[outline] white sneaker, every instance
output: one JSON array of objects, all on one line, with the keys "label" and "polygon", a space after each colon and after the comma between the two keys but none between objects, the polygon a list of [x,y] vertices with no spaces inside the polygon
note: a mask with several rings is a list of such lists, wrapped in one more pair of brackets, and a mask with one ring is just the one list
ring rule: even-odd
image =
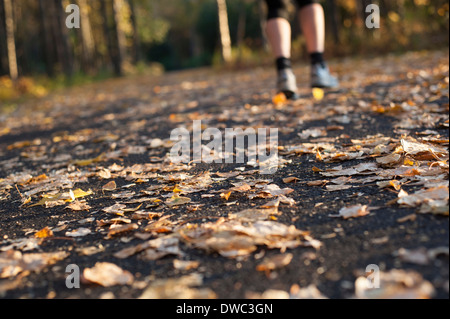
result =
[{"label": "white sneaker", "polygon": [[317,64],[312,66],[311,73],[311,87],[314,88],[338,88],[339,86],[339,82],[337,78],[330,74],[330,70],[326,64]]},{"label": "white sneaker", "polygon": [[278,73],[277,85],[278,91],[284,93],[288,99],[296,99],[298,96],[298,89],[295,75],[292,69],[283,69],[285,70],[280,70]]}]

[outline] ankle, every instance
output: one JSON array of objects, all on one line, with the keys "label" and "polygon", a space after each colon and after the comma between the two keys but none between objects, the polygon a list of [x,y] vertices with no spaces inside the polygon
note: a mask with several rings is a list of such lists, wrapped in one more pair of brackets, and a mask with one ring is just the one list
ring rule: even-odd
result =
[{"label": "ankle", "polygon": [[314,52],[310,54],[310,57],[311,65],[320,65],[325,66],[325,62],[324,55],[322,52]]},{"label": "ankle", "polygon": [[292,69],[292,63],[290,58],[281,57],[276,59],[276,67],[278,72],[288,69]]}]

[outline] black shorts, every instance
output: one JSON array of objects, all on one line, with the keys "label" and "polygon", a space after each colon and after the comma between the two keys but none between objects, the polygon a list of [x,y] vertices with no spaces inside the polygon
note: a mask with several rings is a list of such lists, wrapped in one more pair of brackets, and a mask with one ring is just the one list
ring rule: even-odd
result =
[{"label": "black shorts", "polygon": [[[289,18],[289,14],[287,9],[288,1],[290,0],[266,0],[266,1],[268,8],[268,20],[270,19],[279,18],[283,18],[287,19]],[[317,3],[317,0],[294,0],[300,9],[306,6],[310,5],[314,3]]]}]

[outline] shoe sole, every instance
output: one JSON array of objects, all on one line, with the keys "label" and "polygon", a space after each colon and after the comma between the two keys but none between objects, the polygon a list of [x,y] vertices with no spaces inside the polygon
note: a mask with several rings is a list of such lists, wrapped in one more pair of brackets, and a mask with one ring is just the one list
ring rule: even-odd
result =
[{"label": "shoe sole", "polygon": [[292,100],[294,101],[299,99],[299,95],[297,93],[290,91],[284,91],[280,92],[283,93],[286,97],[288,100]]}]

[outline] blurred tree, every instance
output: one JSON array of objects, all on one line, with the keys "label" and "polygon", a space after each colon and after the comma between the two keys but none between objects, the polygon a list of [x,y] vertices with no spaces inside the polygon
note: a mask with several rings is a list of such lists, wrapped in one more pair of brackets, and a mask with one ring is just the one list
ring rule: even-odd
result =
[{"label": "blurred tree", "polygon": [[[91,76],[113,74],[120,75],[141,70],[144,63],[159,62],[168,70],[210,65],[220,61],[235,62],[241,66],[247,64],[271,63],[270,55],[265,52],[268,48],[265,36],[266,12],[266,0],[0,0],[0,76],[16,77],[46,73],[51,77],[77,75],[76,79],[84,74]],[[327,53],[331,56],[343,56],[353,54],[381,54],[395,51],[433,49],[448,46],[449,16],[448,0],[322,0],[328,21],[327,26],[328,39]],[[365,27],[365,6],[370,3],[380,4],[381,13],[381,30],[370,30]],[[67,14],[64,9],[69,3],[79,4],[81,17],[81,29],[68,29],[65,25]],[[294,36],[294,47],[301,48],[302,40]],[[232,59],[232,48],[237,49],[237,59]],[[297,30],[294,34],[300,35],[297,21],[292,21]],[[298,59],[303,50],[297,49],[294,53]]]},{"label": "blurred tree", "polygon": [[4,12],[5,16],[4,16],[6,27],[6,39],[8,59],[9,72],[10,76],[13,81],[17,80],[18,76],[18,67],[17,62],[15,41],[14,30],[14,26],[13,5],[11,0],[4,0]]},{"label": "blurred tree", "polygon": [[339,13],[337,9],[336,0],[328,0],[327,4],[329,7],[329,17],[334,42],[337,46],[340,42],[340,28],[339,17]]},{"label": "blurred tree", "polygon": [[[116,23],[117,16],[114,10],[112,0],[102,0],[101,3],[101,8],[103,19],[103,25],[104,37],[107,42],[107,49],[109,56],[109,60],[113,67],[114,73],[119,76],[123,74],[122,56],[120,51],[116,33],[117,31],[117,21]],[[113,17],[110,19],[111,15]]]},{"label": "blurred tree", "polygon": [[124,4],[123,0],[113,0],[113,19],[112,19],[115,31],[115,35],[117,51],[117,57],[118,61],[117,62],[120,66],[120,70],[119,75],[123,73],[124,68],[124,64],[126,57],[126,39],[122,23],[122,19],[121,14],[124,8]]},{"label": "blurred tree", "polygon": [[135,1],[133,0],[128,0],[128,4],[130,9],[130,16],[132,27],[132,31],[133,53],[133,61],[134,63],[138,63],[142,59],[141,50],[141,43],[138,31],[138,25],[137,21],[135,5]]},{"label": "blurred tree", "polygon": [[6,45],[4,45],[6,42],[6,28],[5,21],[4,16],[5,18],[4,6],[4,2],[0,0],[0,17],[2,17],[0,20],[0,75],[4,74],[9,73],[8,67],[8,63]]},{"label": "blurred tree", "polygon": [[78,4],[80,8],[81,23],[82,23],[80,30],[79,28],[82,46],[82,55],[81,64],[84,72],[89,73],[91,72],[93,66],[93,62],[95,51],[95,45],[89,14],[90,8],[86,0],[78,0]]},{"label": "blurred tree", "polygon": [[217,0],[217,5],[219,22],[220,38],[221,45],[222,51],[222,57],[225,63],[231,63],[232,59],[232,52],[230,32],[229,28],[228,19],[228,14],[227,9],[226,0]]},{"label": "blurred tree", "polygon": [[55,59],[54,48],[54,41],[52,37],[52,33],[50,29],[50,25],[49,21],[50,17],[46,8],[45,2],[48,2],[48,0],[39,0],[39,11],[41,35],[40,35],[43,40],[43,44],[45,60],[45,67],[46,71],[49,76],[54,76],[54,63]]}]

